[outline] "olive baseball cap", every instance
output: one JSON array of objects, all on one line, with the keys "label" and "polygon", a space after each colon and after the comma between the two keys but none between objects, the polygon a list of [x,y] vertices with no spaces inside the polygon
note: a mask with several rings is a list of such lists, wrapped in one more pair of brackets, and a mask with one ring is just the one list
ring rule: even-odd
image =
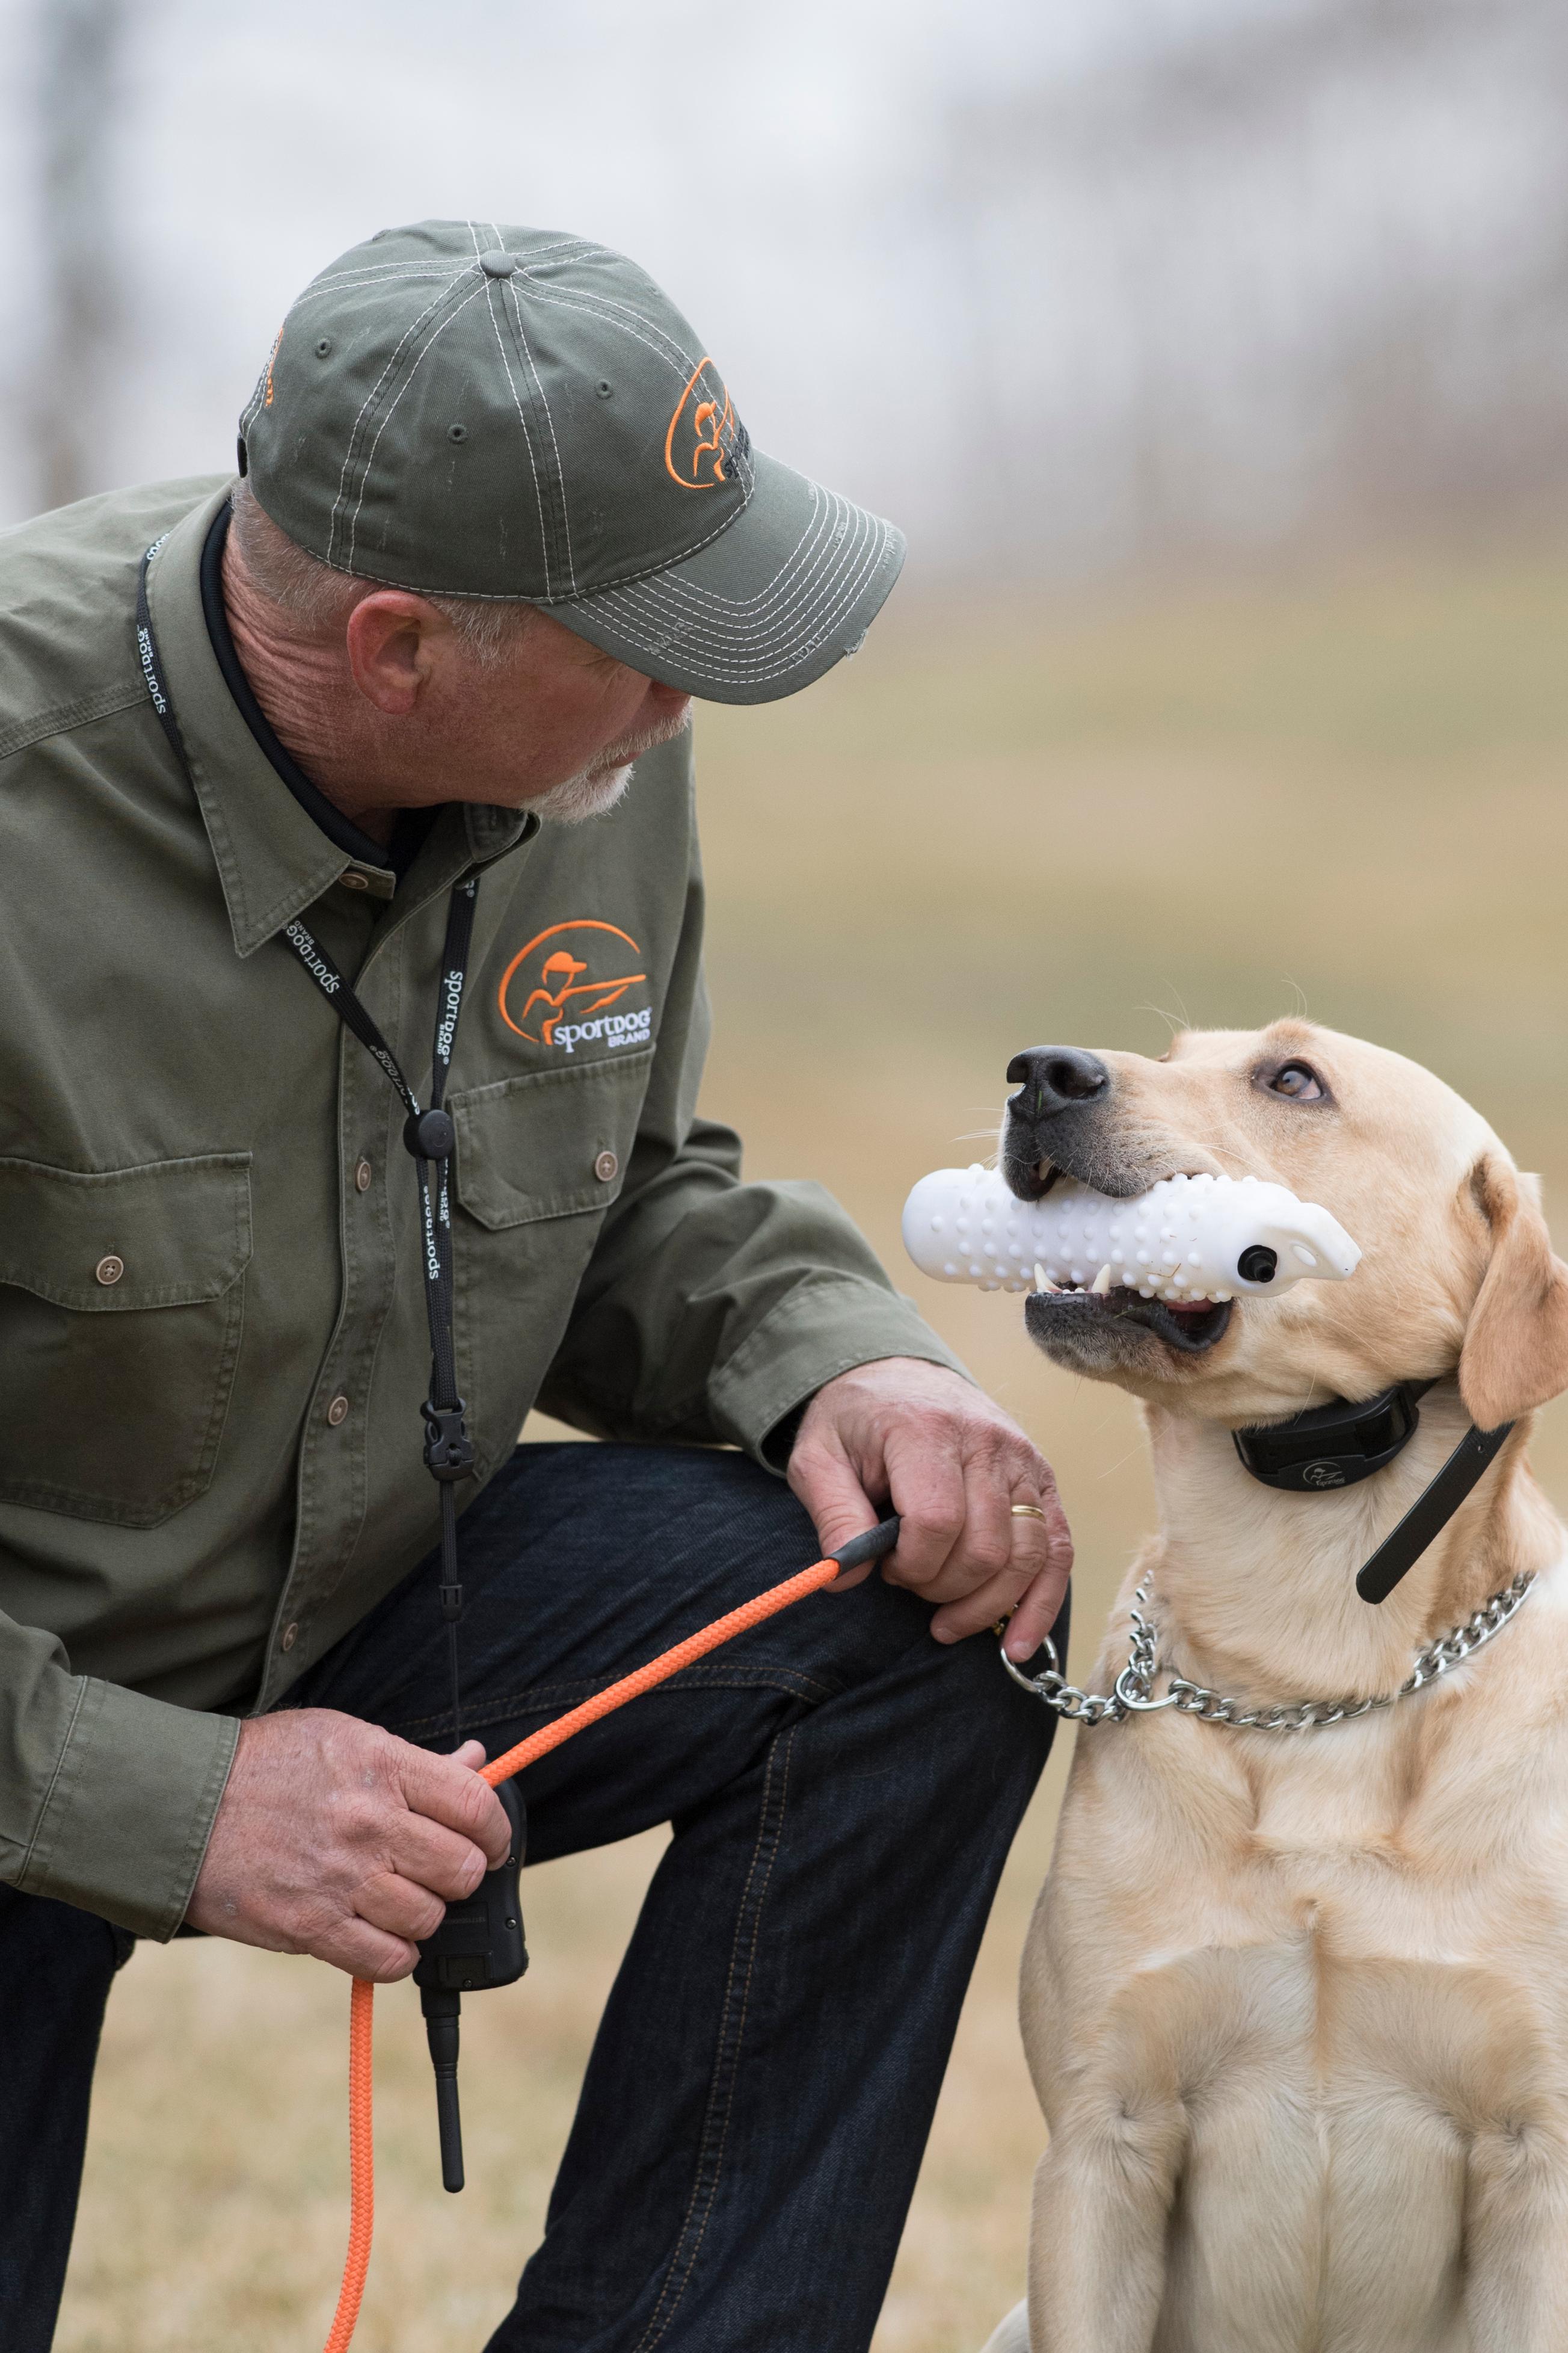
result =
[{"label": "olive baseball cap", "polygon": [[529,601],[633,669],[700,697],[731,703],[771,701],[806,686],[858,646],[900,572],[905,543],[895,527],[753,449],[714,360],[660,288],[624,256],[576,237],[493,223],[428,221],[381,232],[321,271],[291,307],[240,424],[239,463],[265,512],[297,543],[336,569],[428,594]]}]

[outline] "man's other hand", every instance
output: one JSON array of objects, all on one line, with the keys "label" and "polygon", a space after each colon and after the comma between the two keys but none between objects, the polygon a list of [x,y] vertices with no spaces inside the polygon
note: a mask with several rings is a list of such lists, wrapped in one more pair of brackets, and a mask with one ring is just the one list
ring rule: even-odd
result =
[{"label": "man's other hand", "polygon": [[416,1941],[434,1933],[448,1901],[467,1897],[509,1851],[510,1830],[501,1803],[478,1773],[486,1753],[476,1740],[440,1757],[349,1715],[326,1709],[300,1709],[246,1721],[187,1915],[189,1925],[213,1935],[275,1950],[312,1955],[351,1974],[384,1982],[405,1977],[417,1963]]},{"label": "man's other hand", "polygon": [[[882,1575],[938,1606],[931,1629],[938,1641],[957,1641],[1013,1611],[1005,1649],[1016,1660],[1030,1656],[1057,1617],[1072,1564],[1072,1543],[1051,1468],[1022,1430],[982,1392],[951,1370],[919,1360],[890,1357],[856,1367],[824,1385],[805,1411],[788,1464],[788,1483],[811,1514],[826,1553],[893,1510],[903,1519],[900,1544],[882,1564]],[[1035,1506],[1045,1517],[1013,1514],[1015,1504]],[[847,1588],[870,1573],[868,1567],[843,1579]]]}]

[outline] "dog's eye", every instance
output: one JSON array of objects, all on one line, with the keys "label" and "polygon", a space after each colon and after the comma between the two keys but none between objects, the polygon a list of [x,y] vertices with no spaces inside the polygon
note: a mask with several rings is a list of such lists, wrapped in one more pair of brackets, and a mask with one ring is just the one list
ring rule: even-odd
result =
[{"label": "dog's eye", "polygon": [[1321,1100],[1325,1092],[1315,1072],[1305,1062],[1292,1061],[1282,1066],[1268,1082],[1269,1091],[1295,1101]]}]

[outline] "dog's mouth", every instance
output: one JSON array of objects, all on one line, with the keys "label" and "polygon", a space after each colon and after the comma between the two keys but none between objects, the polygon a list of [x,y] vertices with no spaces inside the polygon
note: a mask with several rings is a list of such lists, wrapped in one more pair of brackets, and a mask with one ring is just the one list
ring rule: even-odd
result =
[{"label": "dog's mouth", "polygon": [[1037,1291],[1026,1300],[1025,1323],[1030,1336],[1047,1352],[1120,1335],[1131,1339],[1131,1326],[1146,1331],[1182,1356],[1204,1355],[1222,1338],[1231,1320],[1233,1303],[1205,1301],[1176,1303],[1142,1296],[1138,1291],[1116,1284],[1101,1293],[1088,1288]]}]

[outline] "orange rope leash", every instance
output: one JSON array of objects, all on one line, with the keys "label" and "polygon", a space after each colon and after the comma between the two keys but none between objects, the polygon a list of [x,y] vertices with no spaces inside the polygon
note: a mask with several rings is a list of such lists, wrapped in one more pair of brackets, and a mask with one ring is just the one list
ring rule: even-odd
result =
[{"label": "orange rope leash", "polygon": [[351,1987],[349,2088],[351,2175],[351,2221],[344,2269],[337,2306],[324,2353],[347,2353],[356,2325],[369,2263],[374,2227],[374,2138],[372,2101],[374,2007],[374,1983],[355,1978]]},{"label": "orange rope leash", "polygon": [[[493,1788],[584,1729],[660,1683],[694,1661],[836,1580],[841,1570],[840,1559],[827,1556],[711,1623],[511,1747],[482,1768],[481,1777]],[[352,1982],[349,2069],[351,2223],[342,2282],[325,2353],[346,2353],[355,2330],[369,2263],[374,2223],[374,2144],[372,2104],[374,1982],[356,1978]]]}]

